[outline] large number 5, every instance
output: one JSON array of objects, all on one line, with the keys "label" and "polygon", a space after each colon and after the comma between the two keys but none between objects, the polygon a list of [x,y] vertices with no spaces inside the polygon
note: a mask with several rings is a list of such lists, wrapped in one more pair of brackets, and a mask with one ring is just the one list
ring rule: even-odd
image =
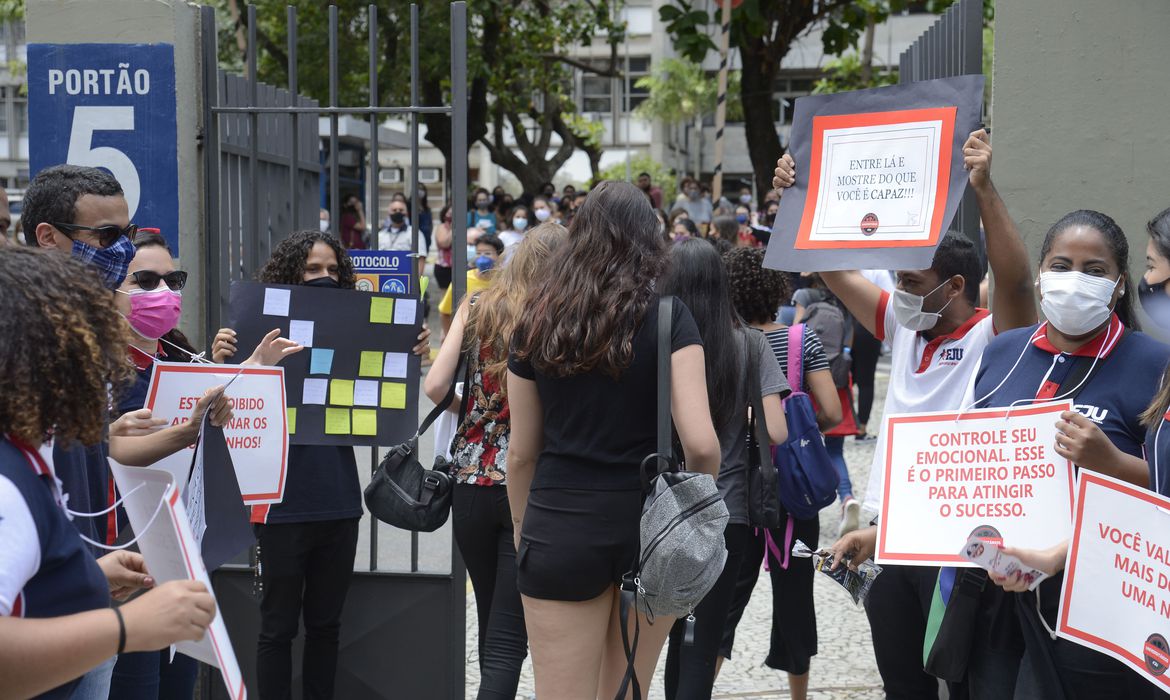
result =
[{"label": "large number 5", "polygon": [[134,108],[130,106],[76,106],[74,114],[66,162],[74,165],[100,167],[109,170],[122,186],[131,219],[135,216],[141,196],[140,179],[135,165],[125,153],[113,147],[92,147],[93,134],[97,131],[118,130],[134,131]]}]

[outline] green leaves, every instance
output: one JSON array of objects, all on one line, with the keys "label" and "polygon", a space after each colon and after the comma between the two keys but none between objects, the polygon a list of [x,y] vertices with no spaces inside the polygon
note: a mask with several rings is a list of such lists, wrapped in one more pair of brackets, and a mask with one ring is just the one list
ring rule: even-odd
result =
[{"label": "green leaves", "polygon": [[705,11],[695,9],[685,0],[677,0],[679,5],[665,5],[659,9],[660,19],[667,24],[667,32],[673,37],[675,49],[686,58],[695,63],[701,63],[709,50],[719,50],[706,31],[706,26],[711,20]]}]

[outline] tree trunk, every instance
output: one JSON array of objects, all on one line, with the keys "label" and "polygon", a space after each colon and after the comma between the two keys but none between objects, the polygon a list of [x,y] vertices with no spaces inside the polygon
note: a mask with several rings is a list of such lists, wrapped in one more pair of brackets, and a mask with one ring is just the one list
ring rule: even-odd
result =
[{"label": "tree trunk", "polygon": [[867,22],[862,49],[860,71],[861,83],[863,87],[871,86],[873,62],[873,55],[875,31],[875,17],[871,12],[867,16]]},{"label": "tree trunk", "polygon": [[740,46],[742,58],[741,87],[741,102],[743,107],[745,136],[758,191],[762,193],[772,190],[772,179],[776,161],[784,152],[773,118],[774,86],[779,60],[769,56],[762,39],[748,37]]}]

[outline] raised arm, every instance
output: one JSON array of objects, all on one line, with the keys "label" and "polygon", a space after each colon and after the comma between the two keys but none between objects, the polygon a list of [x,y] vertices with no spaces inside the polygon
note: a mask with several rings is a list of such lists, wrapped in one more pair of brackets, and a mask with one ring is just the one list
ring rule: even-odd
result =
[{"label": "raised arm", "polygon": [[[455,379],[461,355],[464,330],[469,309],[466,297],[461,304],[452,324],[443,341],[438,354],[424,380],[424,392],[436,404],[445,397],[448,389]],[[447,407],[452,413],[459,410],[459,397],[455,397]]]},{"label": "raised arm", "polygon": [[1033,325],[1038,319],[1028,252],[1017,228],[991,179],[991,167],[992,151],[987,132],[981,129],[972,133],[964,145],[964,165],[970,171],[969,182],[975,193],[986,236],[985,242],[989,266],[994,279],[994,293],[992,297],[992,309],[996,330],[1001,331]]}]

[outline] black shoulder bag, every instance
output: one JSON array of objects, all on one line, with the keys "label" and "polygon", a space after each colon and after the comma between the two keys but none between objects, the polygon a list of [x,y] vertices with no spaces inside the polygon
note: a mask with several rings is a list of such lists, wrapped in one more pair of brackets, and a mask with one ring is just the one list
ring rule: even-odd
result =
[{"label": "black shoulder bag", "polygon": [[768,431],[763,409],[758,357],[752,346],[750,334],[753,330],[741,333],[747,357],[747,392],[750,402],[747,425],[748,429],[747,459],[748,475],[747,489],[749,521],[753,527],[771,529],[780,528],[782,511],[777,488],[777,472],[771,457]]},{"label": "black shoulder bag", "polygon": [[[433,532],[443,525],[449,517],[453,481],[448,460],[442,455],[436,455],[434,468],[424,468],[418,460],[418,440],[453,400],[460,375],[457,368],[452,383],[445,396],[424,419],[413,437],[391,449],[381,461],[364,492],[364,500],[370,513],[379,520],[395,527],[412,531]],[[462,421],[471,389],[469,385],[470,363],[465,361],[464,388],[459,415]]]}]

